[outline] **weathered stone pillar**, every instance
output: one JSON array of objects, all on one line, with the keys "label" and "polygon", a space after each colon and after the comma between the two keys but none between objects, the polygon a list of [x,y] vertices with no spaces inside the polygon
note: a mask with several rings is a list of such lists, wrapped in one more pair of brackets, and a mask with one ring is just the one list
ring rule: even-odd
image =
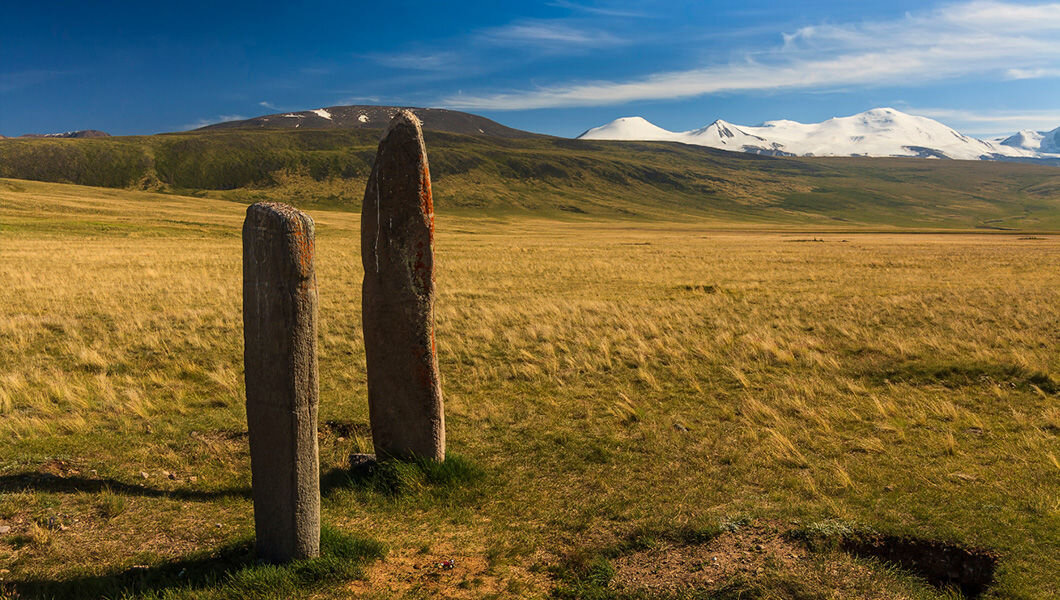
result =
[{"label": "weathered stone pillar", "polygon": [[419,120],[410,111],[401,111],[393,118],[379,144],[376,159],[366,189],[361,218],[361,250],[364,273],[362,301],[370,418],[376,455],[380,458],[424,458],[442,461],[445,456],[445,429],[443,404],[434,339],[434,219],[429,168]]},{"label": "weathered stone pillar", "polygon": [[316,347],[317,288],[314,267],[314,223],[308,215],[282,203],[260,203],[249,206],[243,229],[243,300],[245,377],[257,553],[263,559],[275,563],[319,555],[320,516],[319,467],[317,436],[318,382]]}]

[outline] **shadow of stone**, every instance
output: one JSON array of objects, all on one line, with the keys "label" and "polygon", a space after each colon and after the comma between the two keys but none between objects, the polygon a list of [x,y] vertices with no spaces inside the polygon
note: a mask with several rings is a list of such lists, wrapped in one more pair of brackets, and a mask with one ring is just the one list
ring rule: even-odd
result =
[{"label": "shadow of stone", "polygon": [[346,490],[376,494],[388,497],[419,495],[439,497],[462,493],[472,497],[482,492],[477,485],[486,475],[485,471],[460,455],[448,454],[443,462],[422,458],[377,460],[375,454],[357,454],[350,455],[350,466],[346,468],[335,468],[321,474],[321,493],[324,498],[339,490]]},{"label": "shadow of stone", "polygon": [[337,490],[358,490],[363,491],[378,490],[378,485],[373,476],[376,471],[378,464],[374,454],[351,454],[350,459],[350,466],[346,468],[334,468],[320,474],[320,480],[321,496],[326,497]]},{"label": "shadow of stone", "polygon": [[370,438],[372,434],[370,424],[366,423],[342,420],[327,420],[320,423],[318,427],[318,432],[321,437],[347,437],[360,436]]},{"label": "shadow of stone", "polygon": [[208,501],[228,497],[251,498],[250,487],[225,488],[214,490],[199,490],[183,488],[172,490],[166,490],[128,483],[113,479],[99,478],[88,478],[77,476],[58,476],[34,471],[0,476],[0,492],[10,493],[31,489],[36,491],[58,493],[99,493],[106,490],[122,495],[133,496],[167,498],[179,500]]},{"label": "shadow of stone", "polygon": [[185,597],[226,598],[299,598],[308,596],[321,585],[363,578],[367,564],[386,556],[386,546],[370,538],[342,532],[322,524],[320,535],[320,556],[281,564],[269,564],[256,558],[252,539],[245,538],[217,548],[149,566],[134,566],[102,574],[77,574],[61,579],[38,577],[16,578],[0,584],[0,598],[45,598],[57,600],[92,598],[138,598],[144,596],[155,598]]},{"label": "shadow of stone", "polygon": [[81,576],[63,580],[55,580],[31,578],[10,580],[5,584],[17,594],[13,597],[61,599],[138,597],[151,591],[160,596],[170,589],[192,590],[221,585],[228,581],[234,573],[255,565],[253,545],[249,539],[224,546],[210,553],[200,554],[154,566],[135,566],[105,574]]}]

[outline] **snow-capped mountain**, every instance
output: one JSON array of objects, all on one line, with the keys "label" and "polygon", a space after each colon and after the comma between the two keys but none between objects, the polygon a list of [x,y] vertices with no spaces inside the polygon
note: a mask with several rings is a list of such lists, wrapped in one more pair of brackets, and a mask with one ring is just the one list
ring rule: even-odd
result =
[{"label": "snow-capped mountain", "polygon": [[1000,141],[1000,144],[1011,147],[1043,153],[1056,154],[1060,154],[1060,126],[1052,131],[1042,132],[1023,130],[1011,136]]},{"label": "snow-capped mountain", "polygon": [[741,126],[719,120],[704,128],[682,132],[672,132],[656,126],[641,117],[626,117],[584,132],[578,139],[609,140],[674,141],[723,149],[773,155],[820,156],[900,156],[960,159],[1015,159],[1060,158],[1060,128],[1051,132],[1021,132],[1001,142],[990,142],[966,136],[939,122],[925,117],[910,115],[891,108],[877,108],[853,116],[833,118],[820,123],[805,124],[787,120],[769,121],[759,126]]}]

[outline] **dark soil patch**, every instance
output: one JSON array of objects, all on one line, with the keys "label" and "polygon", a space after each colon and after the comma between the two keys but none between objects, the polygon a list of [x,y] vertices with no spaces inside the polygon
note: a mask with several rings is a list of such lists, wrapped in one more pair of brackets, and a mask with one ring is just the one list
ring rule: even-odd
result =
[{"label": "dark soil patch", "polygon": [[855,555],[876,558],[895,565],[919,575],[939,588],[954,587],[970,598],[978,598],[993,583],[994,573],[998,564],[998,556],[988,551],[935,541],[908,537],[875,535],[845,539],[839,544],[842,549]]},{"label": "dark soil patch", "polygon": [[587,214],[587,212],[579,207],[571,205],[558,205],[559,210],[579,214]]},{"label": "dark soil patch", "polygon": [[719,292],[720,290],[717,286],[706,284],[687,284],[678,287],[684,291],[699,292],[709,294],[713,294]]},{"label": "dark soil patch", "polygon": [[368,423],[334,420],[329,420],[319,424],[318,429],[318,435],[322,438],[328,437],[343,438],[348,438],[356,436],[367,437],[371,437],[371,428]]},{"label": "dark soil patch", "polygon": [[939,589],[958,589],[965,597],[975,599],[981,595],[992,585],[999,558],[997,554],[987,550],[963,546],[959,544],[909,536],[889,535],[856,529],[839,523],[825,522],[788,533],[789,537],[802,541],[810,549],[815,551],[838,549],[855,556],[877,559],[920,577]]},{"label": "dark soil patch", "polygon": [[1012,388],[1031,389],[1035,387],[1047,394],[1060,394],[1060,383],[1049,374],[1026,369],[1017,365],[954,361],[950,362],[918,361],[905,361],[895,363],[872,366],[866,365],[859,370],[861,375],[877,380],[923,385],[932,384],[952,388],[980,385],[1000,385]]}]

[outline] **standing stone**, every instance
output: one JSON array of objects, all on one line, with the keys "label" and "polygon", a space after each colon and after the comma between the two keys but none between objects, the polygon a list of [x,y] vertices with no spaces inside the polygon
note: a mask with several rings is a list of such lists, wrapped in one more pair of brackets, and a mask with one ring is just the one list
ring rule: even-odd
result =
[{"label": "standing stone", "polygon": [[314,223],[309,216],[283,203],[260,203],[249,206],[243,229],[243,300],[245,377],[257,551],[259,557],[273,563],[318,556],[319,552],[320,521],[319,466],[317,438],[318,382],[316,342],[317,288],[314,267]]},{"label": "standing stone", "polygon": [[363,330],[366,354],[370,420],[377,457],[406,459],[415,457],[443,461],[445,456],[445,423],[434,336],[434,217],[429,168],[419,120],[410,111],[401,111],[393,118],[379,144],[375,163],[366,188],[361,221],[361,250],[364,273],[362,300]]}]

